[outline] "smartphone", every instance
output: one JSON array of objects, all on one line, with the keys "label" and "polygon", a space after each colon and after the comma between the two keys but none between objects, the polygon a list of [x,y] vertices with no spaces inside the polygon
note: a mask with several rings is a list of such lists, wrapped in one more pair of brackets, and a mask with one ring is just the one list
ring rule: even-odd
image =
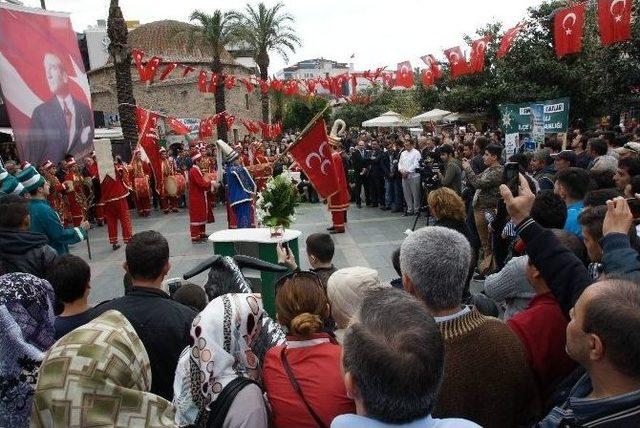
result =
[{"label": "smartphone", "polygon": [[288,242],[281,242],[280,244],[281,246],[285,251],[288,256],[290,254],[290,250]]},{"label": "smartphone", "polygon": [[640,219],[640,200],[639,200],[635,198],[627,198],[626,200],[628,204],[634,220],[636,220]]},{"label": "smartphone", "polygon": [[514,197],[518,195],[519,181],[519,163],[515,162],[508,162],[504,165],[503,180],[503,184],[507,185]]}]

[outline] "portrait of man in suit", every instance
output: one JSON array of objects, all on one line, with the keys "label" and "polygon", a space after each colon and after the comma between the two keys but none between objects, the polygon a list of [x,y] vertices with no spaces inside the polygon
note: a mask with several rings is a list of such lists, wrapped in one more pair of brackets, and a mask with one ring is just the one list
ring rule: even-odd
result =
[{"label": "portrait of man in suit", "polygon": [[25,148],[29,155],[24,157],[32,162],[41,162],[48,160],[56,163],[64,158],[65,154],[69,153],[75,156],[84,156],[93,150],[94,127],[92,110],[85,104],[72,96],[69,85],[69,76],[64,64],[60,57],[52,53],[45,53],[43,61],[44,70],[49,88],[52,95],[49,99],[37,106],[33,112],[29,126],[28,143]]}]

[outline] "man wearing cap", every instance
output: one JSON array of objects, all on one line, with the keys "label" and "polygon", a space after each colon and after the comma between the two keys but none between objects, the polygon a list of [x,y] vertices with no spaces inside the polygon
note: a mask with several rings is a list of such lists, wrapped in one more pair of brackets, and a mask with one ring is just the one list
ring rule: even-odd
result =
[{"label": "man wearing cap", "polygon": [[0,196],[5,195],[13,194],[17,195],[22,196],[25,192],[23,185],[0,164]]},{"label": "man wearing cap", "polygon": [[83,195],[79,193],[83,191],[84,184],[81,176],[78,171],[76,160],[72,156],[68,156],[64,164],[66,195],[71,215],[73,225],[77,227],[85,220],[84,215],[84,209],[81,203],[82,203]]},{"label": "man wearing cap", "polygon": [[254,217],[252,212],[253,198],[257,189],[255,182],[245,167],[242,166],[240,157],[236,151],[232,150],[223,140],[218,140],[219,151],[227,164],[225,175],[225,181],[228,188],[229,228],[248,228],[255,227],[253,220]]},{"label": "man wearing cap", "polygon": [[170,212],[179,212],[178,207],[178,196],[169,196],[166,188],[167,178],[177,174],[176,166],[173,158],[168,156],[167,151],[163,146],[159,150],[162,159],[161,166],[163,179],[163,183],[161,187],[160,204],[163,213],[167,214]]},{"label": "man wearing cap", "polygon": [[118,233],[117,226],[119,221],[122,229],[123,243],[128,243],[132,236],[132,226],[127,199],[131,186],[128,177],[128,173],[124,164],[116,164],[114,166],[116,176],[112,177],[107,173],[101,184],[101,198],[100,203],[103,207],[104,214],[107,226],[109,241],[114,251],[121,247],[118,242]]},{"label": "man wearing cap", "polygon": [[71,214],[69,208],[68,202],[65,196],[66,189],[63,183],[62,184],[56,175],[56,170],[55,166],[51,161],[48,160],[42,165],[41,169],[42,175],[49,184],[50,188],[48,198],[48,200],[52,208],[58,213],[64,224],[71,224]]},{"label": "man wearing cap", "polygon": [[556,172],[559,172],[575,166],[576,159],[576,155],[573,151],[569,150],[564,150],[554,156],[552,156],[554,160],[554,165]]},{"label": "man wearing cap", "polygon": [[618,153],[620,160],[627,158],[636,158],[636,159],[640,157],[640,143],[636,142],[628,142],[621,147],[614,149],[616,153]]},{"label": "man wearing cap", "polygon": [[47,237],[50,245],[61,255],[69,252],[68,246],[86,239],[87,231],[90,227],[89,223],[83,220],[78,227],[68,228],[64,228],[59,216],[52,208],[47,201],[47,197],[49,192],[49,184],[36,170],[33,166],[29,166],[19,173],[16,177],[30,195],[29,211],[30,217],[30,230],[33,232],[44,233]]},{"label": "man wearing cap", "polygon": [[202,172],[197,163],[202,156],[198,148],[192,148],[192,165],[188,172],[189,184],[189,205],[190,231],[192,243],[204,242],[208,238],[205,232],[207,217],[207,197],[206,193],[208,189],[213,189],[214,183],[204,177]]},{"label": "man wearing cap", "polygon": [[135,194],[135,203],[138,215],[141,217],[145,217],[149,216],[151,207],[150,195],[151,193],[150,181],[151,169],[149,163],[142,160],[140,148],[137,148],[133,153],[133,158],[130,165],[130,173]]}]

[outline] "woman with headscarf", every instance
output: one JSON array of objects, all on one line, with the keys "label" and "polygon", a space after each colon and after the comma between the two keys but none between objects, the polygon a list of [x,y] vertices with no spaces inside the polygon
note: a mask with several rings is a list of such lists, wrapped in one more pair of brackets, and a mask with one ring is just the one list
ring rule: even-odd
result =
[{"label": "woman with headscarf", "polygon": [[145,348],[129,321],[118,311],[112,310],[104,313],[88,323],[70,332],[56,342],[43,360],[33,401],[31,427],[60,427],[71,428],[89,426],[134,427],[174,427],[174,409],[170,402],[149,392],[151,384],[151,371],[149,359]]},{"label": "woman with headscarf", "polygon": [[261,387],[261,365],[252,348],[262,329],[262,320],[265,316],[260,295],[256,294],[225,294],[211,301],[192,323],[190,341],[192,345],[184,350],[179,360],[174,383],[174,404],[177,409],[175,421],[180,426],[194,425],[198,427],[219,427],[232,428],[239,427],[266,428],[269,424],[268,414]]},{"label": "woman with headscarf", "polygon": [[331,313],[337,327],[335,332],[337,341],[342,343],[344,333],[352,317],[356,312],[366,293],[373,290],[390,286],[391,285],[381,283],[377,270],[369,268],[356,266],[347,268],[339,269],[330,276],[327,283],[327,294],[331,307]]},{"label": "woman with headscarf", "polygon": [[332,336],[321,331],[331,312],[324,287],[319,277],[314,272],[302,271],[281,278],[276,284],[276,308],[277,320],[288,332],[286,344],[271,348],[266,354],[264,364],[264,384],[273,413],[273,420],[275,427],[329,427],[333,418],[342,414],[355,412],[354,402],[347,396],[340,367],[341,347]]},{"label": "woman with headscarf", "polygon": [[26,273],[10,273],[0,277],[0,427],[28,427],[34,390],[38,374],[38,369],[46,351],[54,342],[54,314],[53,310],[54,290],[47,281]]}]

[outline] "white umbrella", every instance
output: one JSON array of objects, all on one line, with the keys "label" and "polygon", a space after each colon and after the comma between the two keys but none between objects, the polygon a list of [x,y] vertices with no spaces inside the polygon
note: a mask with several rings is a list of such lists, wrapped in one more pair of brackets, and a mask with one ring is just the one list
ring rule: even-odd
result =
[{"label": "white umbrella", "polygon": [[388,111],[380,116],[366,121],[362,122],[362,127],[391,127],[406,126],[410,126],[412,123],[398,113],[392,111]]},{"label": "white umbrella", "polygon": [[416,122],[422,123],[423,122],[438,121],[446,116],[451,114],[452,112],[444,110],[438,109],[437,108],[421,114],[412,118],[411,121]]}]

